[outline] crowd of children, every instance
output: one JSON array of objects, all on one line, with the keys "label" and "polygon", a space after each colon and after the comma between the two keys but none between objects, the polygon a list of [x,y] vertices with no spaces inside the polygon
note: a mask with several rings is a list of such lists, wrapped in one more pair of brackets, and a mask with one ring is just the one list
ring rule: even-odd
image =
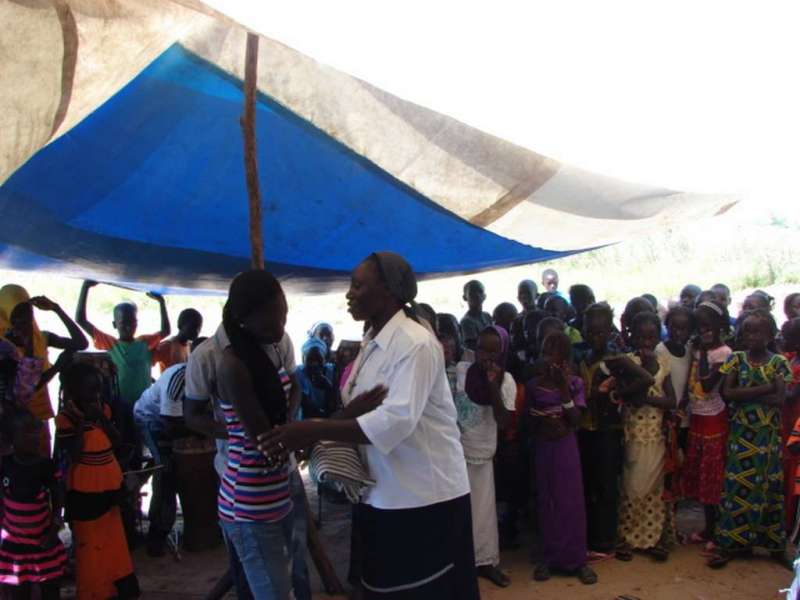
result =
[{"label": "crowd of children", "polygon": [[[586,585],[598,580],[589,563],[610,556],[629,562],[638,552],[664,562],[679,541],[676,525],[677,502],[691,499],[704,505],[705,526],[684,541],[702,543],[709,567],[717,568],[760,547],[787,567],[786,542],[797,534],[798,459],[800,455],[800,359],[800,294],[790,294],[784,303],[786,322],[780,332],[772,313],[774,300],[760,289],[747,296],[736,319],[728,314],[732,293],[723,283],[706,290],[691,284],[680,290],[679,301],[665,308],[649,293],[630,300],[621,315],[618,330],[609,304],[597,302],[590,287],[580,284],[570,287],[568,299],[558,289],[558,275],[550,269],[542,274],[543,294],[532,280],[522,281],[517,289],[521,312],[510,316],[505,303],[496,308],[491,322],[483,307],[486,291],[478,280],[465,284],[464,297],[470,308],[461,321],[461,331],[454,331],[452,315],[439,315],[436,324],[450,365],[463,353],[477,349],[476,365],[486,365],[481,361],[483,333],[505,327],[511,339],[503,368],[513,376],[520,396],[513,419],[498,420],[501,441],[514,440],[512,452],[497,450],[494,467],[498,474],[525,465],[527,486],[508,491],[508,478],[496,477],[501,546],[514,544],[516,515],[535,505],[538,539],[534,580],[547,580],[553,571],[575,575]],[[461,417],[487,403],[453,380],[462,434],[473,445],[474,431]],[[475,510],[475,548],[484,546],[485,528],[494,524]],[[484,435],[484,442],[495,448],[497,436]],[[487,577],[502,586],[508,582],[488,572]],[[504,507],[501,497],[513,499],[511,508]]]},{"label": "crowd of children", "polygon": [[[462,292],[469,311],[460,319],[422,304],[418,313],[442,344],[470,483],[477,574],[504,588],[511,581],[500,568],[500,549],[515,545],[522,516],[531,510],[537,534],[533,579],[545,582],[553,573],[572,574],[586,585],[598,581],[591,563],[608,556],[627,562],[639,553],[664,562],[678,541],[675,519],[678,501],[689,499],[704,505],[705,527],[686,540],[705,544],[709,567],[718,568],[761,547],[786,564],[786,541],[797,535],[797,500],[800,488],[800,293],[785,298],[785,323],[779,332],[773,313],[773,299],[759,290],[747,297],[737,318],[730,317],[731,291],[721,283],[705,291],[694,285],[684,286],[675,305],[664,308],[648,294],[629,300],[616,327],[613,311],[584,284],[573,285],[566,296],[560,291],[558,274],[550,268],[542,274],[543,293],[531,279],[518,284],[520,311],[508,301],[497,306],[491,315],[483,310],[487,292],[479,281],[469,281]],[[141,469],[144,446],[157,463],[169,463],[171,439],[191,434],[182,419],[186,362],[202,327],[202,316],[192,308],[181,313],[174,338],[163,297],[150,293],[161,309],[161,329],[153,335],[137,335],[137,306],[124,302],[113,309],[114,337],[87,321],[86,308],[93,281],[83,283],[74,322],[56,303],[11,284],[0,288],[0,460],[2,509],[0,551],[0,583],[10,598],[59,598],[58,583],[70,567],[59,533],[66,520],[72,535],[78,598],[131,598],[140,594],[129,550],[136,536],[137,503],[123,485],[123,470]],[[310,330],[302,348],[302,362],[286,380],[289,419],[327,418],[341,408],[341,392],[359,351],[359,342],[342,340],[335,352],[332,325],[319,321]],[[165,468],[156,477],[146,549],[153,556],[161,555],[175,519],[175,481]],[[81,327],[113,365],[118,392],[111,390],[100,362],[74,358],[89,346]],[[67,328],[69,338],[39,330],[33,309],[53,311]],[[61,373],[57,416],[52,409],[46,383]],[[65,350],[53,366],[48,362],[47,347]],[[56,416],[55,452],[46,422]],[[158,366],[163,376],[153,384],[151,368]]]}]

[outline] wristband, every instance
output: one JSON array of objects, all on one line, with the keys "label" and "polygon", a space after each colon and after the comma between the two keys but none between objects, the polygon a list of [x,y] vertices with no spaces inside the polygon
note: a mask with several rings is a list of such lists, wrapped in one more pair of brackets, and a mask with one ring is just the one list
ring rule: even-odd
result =
[{"label": "wristband", "polygon": [[570,400],[570,401],[566,403],[562,403],[562,408],[567,409],[571,409],[575,407],[575,404],[573,400]]}]

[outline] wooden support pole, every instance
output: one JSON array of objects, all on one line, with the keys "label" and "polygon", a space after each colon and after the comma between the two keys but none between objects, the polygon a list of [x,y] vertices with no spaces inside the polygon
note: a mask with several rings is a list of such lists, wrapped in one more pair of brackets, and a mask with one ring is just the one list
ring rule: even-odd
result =
[{"label": "wooden support pole", "polygon": [[[240,119],[240,124],[243,132],[245,169],[249,203],[249,230],[251,245],[252,268],[263,269],[265,265],[264,258],[263,229],[260,188],[259,183],[256,144],[256,130],[255,126],[256,116],[255,103],[256,99],[259,38],[257,34],[247,33],[244,88],[245,96],[244,113]],[[304,505],[302,509],[306,511],[307,523],[307,540],[309,552],[314,561],[326,590],[330,594],[343,593],[344,589],[334,570],[312,518],[304,489]],[[216,598],[219,591],[230,585],[230,580],[225,581],[221,580],[209,596]]]},{"label": "wooden support pole", "polygon": [[337,595],[345,593],[344,587],[339,579],[326,551],[313,518],[313,514],[309,505],[308,499],[304,488],[303,492],[304,498],[304,509],[306,514],[307,526],[307,542],[309,553],[314,561],[318,573],[328,595]]},{"label": "wooden support pole", "polygon": [[258,269],[264,269],[264,250],[262,229],[263,225],[262,219],[261,202],[257,160],[255,123],[256,119],[255,101],[256,97],[259,36],[248,32],[247,38],[245,65],[245,79],[244,84],[245,98],[244,113],[240,120],[240,124],[243,132],[245,169],[249,203],[249,229],[251,245],[252,267]]}]

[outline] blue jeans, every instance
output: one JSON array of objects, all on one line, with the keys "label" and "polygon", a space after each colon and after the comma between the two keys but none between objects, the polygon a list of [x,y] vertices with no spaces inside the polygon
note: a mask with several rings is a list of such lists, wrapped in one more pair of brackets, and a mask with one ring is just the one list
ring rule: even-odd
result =
[{"label": "blue jeans", "polygon": [[291,592],[291,555],[293,520],[291,514],[277,522],[221,521],[222,528],[226,539],[226,543],[233,547],[244,571],[252,596],[256,600],[288,600]]},{"label": "blue jeans", "polygon": [[292,552],[292,583],[295,600],[312,600],[309,575],[306,559],[308,554],[307,547],[307,522],[308,516],[305,499],[303,481],[298,468],[290,476],[290,492],[293,503],[293,509],[291,516],[293,521]]}]

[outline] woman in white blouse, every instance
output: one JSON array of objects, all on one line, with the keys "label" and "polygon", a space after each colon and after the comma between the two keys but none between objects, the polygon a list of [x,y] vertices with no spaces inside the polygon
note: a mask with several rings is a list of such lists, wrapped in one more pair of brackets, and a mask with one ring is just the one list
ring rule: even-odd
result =
[{"label": "woman in white blouse", "polygon": [[349,310],[354,318],[371,323],[343,394],[346,407],[339,419],[295,422],[263,435],[260,448],[271,461],[285,460],[287,453],[325,439],[358,444],[364,463],[376,484],[364,495],[359,511],[359,532],[364,548],[361,567],[364,598],[386,600],[408,599],[469,600],[479,599],[474,556],[467,471],[456,420],[456,412],[445,371],[443,353],[437,339],[415,320],[411,306],[417,291],[416,277],[407,262],[397,254],[384,252],[372,254],[354,269],[347,297]]}]

